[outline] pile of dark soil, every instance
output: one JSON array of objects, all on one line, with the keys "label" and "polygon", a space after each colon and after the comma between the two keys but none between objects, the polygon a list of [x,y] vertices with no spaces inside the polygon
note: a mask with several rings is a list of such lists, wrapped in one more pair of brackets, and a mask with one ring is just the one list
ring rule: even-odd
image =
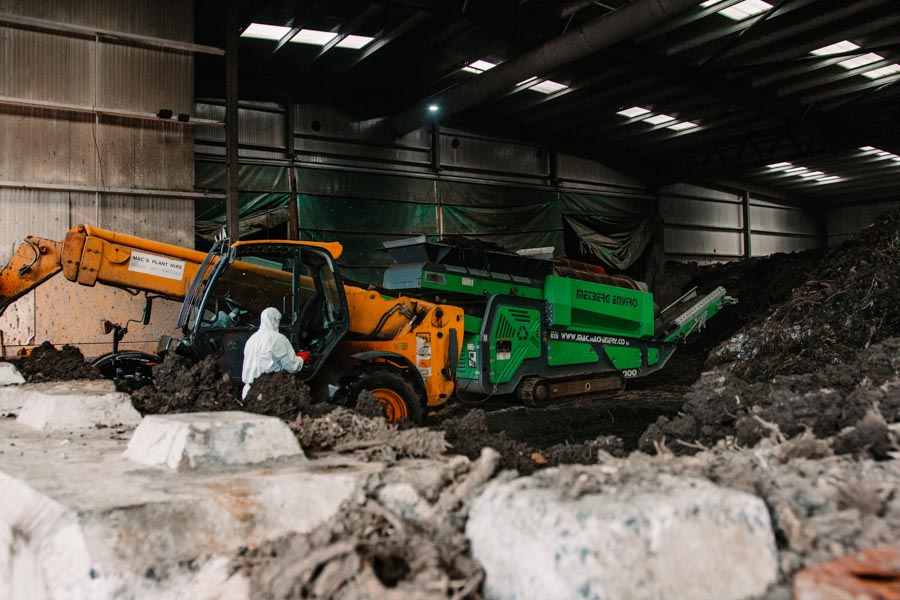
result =
[{"label": "pile of dark soil", "polygon": [[483,568],[470,555],[469,542],[463,532],[467,517],[468,503],[497,470],[497,454],[487,450],[478,461],[466,465],[443,463],[437,489],[415,484],[405,487],[414,498],[404,497],[409,504],[392,502],[387,491],[391,485],[384,474],[370,476],[359,500],[346,502],[334,518],[306,535],[291,535],[242,550],[231,562],[231,571],[247,577],[251,597],[290,599],[367,598],[436,600],[450,598],[462,599],[482,599]]},{"label": "pile of dark soil", "polygon": [[[809,373],[821,367],[852,359],[855,351],[900,333],[900,304],[897,293],[900,288],[900,209],[883,214],[866,229],[828,252],[806,275],[787,300],[777,305],[768,313],[751,318],[739,331],[717,347],[710,356],[709,367],[725,364],[741,378],[750,381],[765,381],[778,374]],[[784,275],[774,271],[770,276],[779,279]],[[766,293],[761,287],[755,293]]]},{"label": "pile of dark soil", "polygon": [[[773,310],[789,300],[794,289],[805,281],[811,271],[818,267],[826,253],[820,249],[788,254],[781,253],[759,258],[702,266],[692,263],[667,263],[666,268],[667,287],[654,295],[660,310],[695,286],[699,294],[703,295],[720,286],[725,288],[729,296],[739,299],[737,304],[725,306],[717,316],[708,322],[704,330],[689,337],[686,343],[677,350],[674,359],[688,368],[678,370],[683,377],[695,381],[700,374],[711,350],[749,324],[765,319]],[[664,378],[674,370],[671,365],[661,372]]]},{"label": "pile of dark soil", "polygon": [[163,362],[152,369],[153,385],[136,390],[131,396],[135,408],[143,414],[157,414],[233,410],[243,410],[230,378],[227,374],[223,374],[214,360],[210,356],[197,363],[174,353],[169,353]]},{"label": "pile of dark soil", "polygon": [[82,379],[101,379],[102,375],[87,363],[82,353],[78,348],[66,344],[60,349],[56,349],[50,342],[46,341],[39,346],[33,349],[31,353],[15,362],[16,366],[27,382],[36,382],[59,381]]},{"label": "pile of dark soil", "polygon": [[589,441],[577,443],[559,443],[543,448],[537,448],[524,441],[514,439],[503,431],[492,431],[489,422],[489,416],[485,411],[476,409],[457,417],[450,417],[441,422],[438,427],[444,432],[453,452],[475,459],[480,455],[482,448],[491,447],[500,453],[501,467],[508,469],[516,469],[522,474],[529,474],[540,468],[572,463],[593,464],[597,462],[598,450],[603,450],[611,454],[621,456],[625,454],[625,448],[622,439],[612,435],[601,435]]},{"label": "pile of dark soil", "polygon": [[678,453],[692,452],[731,436],[741,446],[751,446],[772,435],[790,438],[808,431],[820,438],[834,436],[832,446],[835,453],[861,453],[884,459],[892,448],[886,424],[900,421],[900,338],[891,338],[857,353],[853,360],[841,365],[829,365],[813,373],[777,376],[770,382],[749,383],[722,369],[704,374],[687,395],[682,414],[673,418],[662,416],[641,437],[639,448],[652,453],[660,443]]}]

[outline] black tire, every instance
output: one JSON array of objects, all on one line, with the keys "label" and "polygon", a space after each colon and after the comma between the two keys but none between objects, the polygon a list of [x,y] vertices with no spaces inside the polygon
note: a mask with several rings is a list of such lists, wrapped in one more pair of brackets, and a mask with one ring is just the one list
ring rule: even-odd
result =
[{"label": "black tire", "polygon": [[396,422],[405,418],[415,424],[420,424],[424,418],[424,410],[421,399],[414,386],[401,369],[388,365],[368,365],[355,369],[347,375],[334,397],[335,402],[343,406],[354,407],[361,392],[368,391],[386,406],[386,416],[389,422]]}]

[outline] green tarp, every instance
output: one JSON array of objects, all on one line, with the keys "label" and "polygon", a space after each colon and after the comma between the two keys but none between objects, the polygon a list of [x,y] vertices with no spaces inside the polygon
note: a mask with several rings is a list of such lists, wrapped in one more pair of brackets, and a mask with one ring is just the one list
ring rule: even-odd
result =
[{"label": "green tarp", "polygon": [[[622,270],[632,265],[642,254],[657,224],[655,202],[645,198],[605,196],[567,191],[518,188],[512,184],[492,185],[410,176],[351,172],[297,167],[298,205],[301,239],[317,241],[340,241],[344,247],[342,262],[347,276],[363,282],[380,282],[382,269],[391,262],[381,246],[384,241],[424,234],[435,241],[440,233],[478,238],[498,244],[510,250],[552,246],[557,257],[565,254],[565,229],[577,237],[581,252],[593,255],[607,265]],[[241,165],[241,233],[285,222],[290,198],[287,166]],[[197,201],[197,231],[208,238],[224,224],[224,202],[220,200]],[[224,189],[224,165],[218,162],[197,161],[197,189]]]}]

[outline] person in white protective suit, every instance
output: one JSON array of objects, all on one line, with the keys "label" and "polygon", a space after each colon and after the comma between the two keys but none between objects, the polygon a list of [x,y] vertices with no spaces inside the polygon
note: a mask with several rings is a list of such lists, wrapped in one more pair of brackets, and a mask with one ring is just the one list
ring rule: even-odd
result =
[{"label": "person in white protective suit", "polygon": [[243,387],[242,398],[246,397],[253,382],[264,373],[283,371],[294,373],[300,370],[304,364],[304,360],[301,356],[304,352],[296,353],[287,337],[280,333],[278,329],[282,316],[280,312],[274,307],[268,307],[262,311],[260,318],[260,329],[250,337],[245,344],[242,374]]}]

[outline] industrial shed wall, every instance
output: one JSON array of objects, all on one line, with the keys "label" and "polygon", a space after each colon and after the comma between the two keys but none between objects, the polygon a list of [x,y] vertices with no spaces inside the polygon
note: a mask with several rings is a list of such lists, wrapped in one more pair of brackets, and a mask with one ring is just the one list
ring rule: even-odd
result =
[{"label": "industrial shed wall", "polygon": [[[744,258],[746,254],[744,243],[746,223],[744,217],[742,192],[731,189],[719,189],[686,184],[676,184],[659,189],[659,211],[665,223],[665,253],[668,260],[695,261],[702,264]],[[820,226],[814,215],[808,211],[751,192],[749,199],[750,255],[756,257],[781,252],[792,252],[817,247],[820,243]]]},{"label": "industrial shed wall", "polygon": [[874,221],[878,215],[890,210],[900,208],[900,198],[899,200],[874,203],[853,204],[852,206],[846,206],[830,208],[827,213],[827,225],[828,245],[833,246],[839,244],[849,236],[864,228]]},{"label": "industrial shed wall", "polygon": [[[193,182],[193,133],[190,127],[176,123],[94,113],[91,107],[149,114],[165,108],[190,114],[193,100],[193,55],[189,52],[156,47],[136,46],[102,37],[29,27],[0,21],[0,147],[0,264],[5,264],[24,237],[31,234],[61,241],[70,226],[84,223],[175,244],[193,246],[194,233]],[[142,299],[108,287],[85,288],[57,277],[12,305],[0,321],[3,351],[10,355],[22,347],[48,340],[56,344],[75,343],[90,357],[110,350],[111,338],[101,333],[99,322],[104,317],[121,323],[141,315]],[[186,42],[193,40],[193,3],[176,0],[50,0],[44,1],[0,0],[0,14]],[[169,332],[175,317],[175,303],[157,302],[150,327],[132,324],[124,346],[154,349],[160,334]],[[21,106],[27,102],[65,104],[80,110]]]}]

